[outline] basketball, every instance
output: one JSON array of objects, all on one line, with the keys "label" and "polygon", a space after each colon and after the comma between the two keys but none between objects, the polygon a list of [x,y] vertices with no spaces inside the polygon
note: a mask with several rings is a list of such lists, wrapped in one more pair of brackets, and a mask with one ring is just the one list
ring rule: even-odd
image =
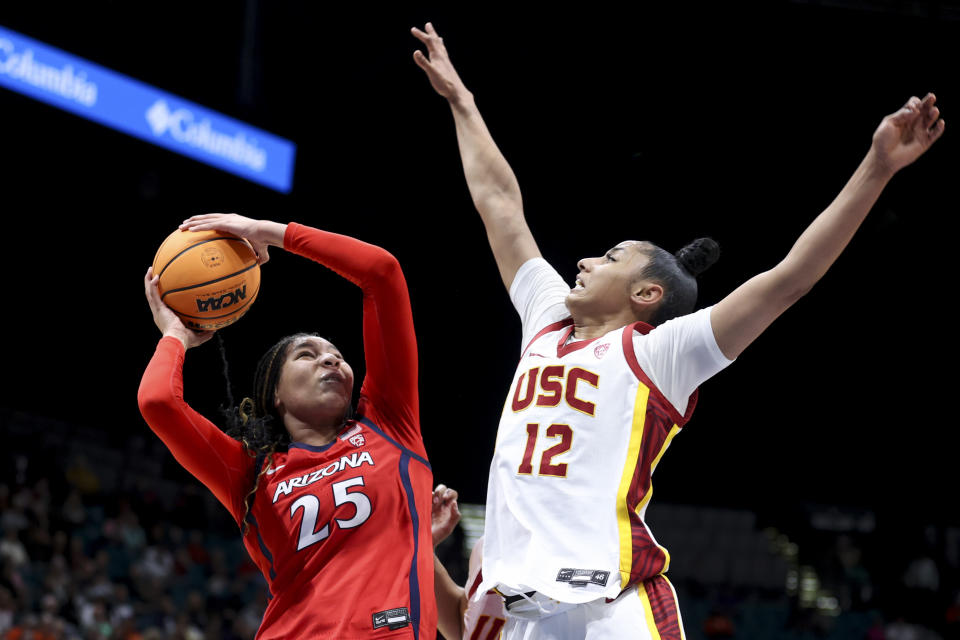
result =
[{"label": "basketball", "polygon": [[194,330],[217,330],[235,322],[246,313],[257,296],[260,284],[260,270],[255,251],[246,240],[231,234],[215,230],[195,231],[182,231],[178,229],[168,236],[157,251],[153,263],[153,273],[159,276],[158,288],[162,299],[178,316],[187,328]]}]

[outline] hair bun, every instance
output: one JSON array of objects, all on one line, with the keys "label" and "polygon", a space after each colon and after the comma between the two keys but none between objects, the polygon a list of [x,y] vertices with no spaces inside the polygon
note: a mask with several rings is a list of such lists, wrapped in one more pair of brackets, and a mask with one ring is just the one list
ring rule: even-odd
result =
[{"label": "hair bun", "polygon": [[698,238],[679,250],[674,254],[678,262],[692,275],[696,277],[711,266],[718,260],[720,253],[720,248],[718,243],[711,238]]}]

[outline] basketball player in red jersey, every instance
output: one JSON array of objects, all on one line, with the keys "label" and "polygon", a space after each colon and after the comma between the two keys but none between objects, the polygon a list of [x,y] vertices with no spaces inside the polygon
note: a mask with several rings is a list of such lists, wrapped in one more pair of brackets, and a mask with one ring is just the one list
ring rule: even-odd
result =
[{"label": "basketball player in red jersey", "polygon": [[292,223],[287,225],[228,214],[208,214],[189,218],[181,230],[217,229],[247,238],[263,263],[269,246],[281,247],[326,266],[363,289],[363,335],[366,371],[354,417],[350,417],[354,373],[336,346],[318,335],[298,334],[282,339],[262,357],[256,372],[253,398],[241,403],[231,437],[184,402],[182,371],[185,351],[208,340],[212,334],[189,331],[159,297],[156,276],[149,269],[145,279],[146,295],[156,324],[163,335],[143,377],[138,397],[142,414],[176,459],[213,492],[241,527],[246,548],[268,582],[270,599],[257,638],[403,639],[434,640],[436,629],[431,536],[431,472],[419,430],[418,355],[405,279],[395,258],[382,249],[347,237]]},{"label": "basketball player in red jersey", "polygon": [[682,639],[683,629],[675,594],[665,575],[670,555],[657,544],[645,522],[653,471],[671,441],[693,413],[698,385],[725,367],[822,277],[846,246],[891,177],[925,152],[945,131],[934,96],[914,97],[878,125],[865,158],[833,202],[811,223],[780,263],[744,283],[715,305],[692,313],[696,300],[696,275],[716,259],[717,244],[703,238],[672,255],[649,242],[624,241],[598,257],[581,259],[575,285],[571,288],[543,258],[525,220],[518,182],[487,129],[471,94],[459,77],[436,30],[429,24],[411,32],[427,49],[414,52],[414,60],[452,110],[465,176],[501,275],[523,323],[522,355],[500,422],[488,486],[480,594],[493,587],[503,595],[508,617],[502,633],[506,640],[607,638]]}]

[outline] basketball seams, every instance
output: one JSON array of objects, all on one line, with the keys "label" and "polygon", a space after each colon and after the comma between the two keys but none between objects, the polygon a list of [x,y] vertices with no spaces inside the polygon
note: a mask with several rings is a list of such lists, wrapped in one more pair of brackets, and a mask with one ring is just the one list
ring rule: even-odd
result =
[{"label": "basketball seams", "polygon": [[[181,256],[191,250],[206,243],[222,240],[240,242],[246,245],[248,243],[243,239],[238,237],[220,236],[201,240],[181,250],[168,260],[158,274],[154,268],[155,274],[161,276],[167,268]],[[164,247],[171,238],[167,238],[158,250],[157,255],[160,255]]]},{"label": "basketball seams", "polygon": [[169,294],[172,293],[177,293],[216,283],[241,274],[259,266],[259,264],[255,262],[255,263],[235,272],[215,279],[189,286],[172,289],[164,292],[161,296],[161,300]]}]

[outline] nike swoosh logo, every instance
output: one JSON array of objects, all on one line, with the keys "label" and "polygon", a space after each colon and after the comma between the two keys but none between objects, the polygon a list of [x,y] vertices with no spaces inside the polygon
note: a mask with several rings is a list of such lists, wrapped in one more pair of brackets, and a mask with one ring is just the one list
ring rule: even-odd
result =
[{"label": "nike swoosh logo", "polygon": [[281,469],[287,465],[279,465],[281,466],[275,468],[269,469],[266,472],[267,475],[271,475],[275,473],[280,469]]}]

